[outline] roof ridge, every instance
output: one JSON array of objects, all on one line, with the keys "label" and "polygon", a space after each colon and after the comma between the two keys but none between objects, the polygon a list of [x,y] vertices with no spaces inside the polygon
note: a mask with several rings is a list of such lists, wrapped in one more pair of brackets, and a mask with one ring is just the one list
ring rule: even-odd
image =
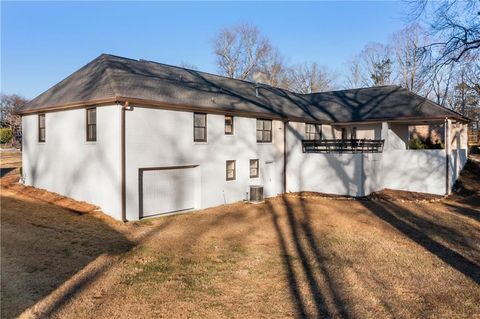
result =
[{"label": "roof ridge", "polygon": [[342,89],[325,91],[308,93],[299,93],[291,91],[292,90],[282,88],[265,83],[261,82],[256,82],[242,79],[232,78],[225,76],[213,73],[184,67],[166,63],[145,59],[134,59],[117,55],[103,53],[102,56],[108,56],[128,60],[139,63],[149,63],[156,64],[162,66],[172,67],[178,69],[186,71],[191,71],[212,76],[219,78],[223,78],[229,80],[238,81],[253,85],[263,85],[271,88],[280,90],[296,95],[302,96],[306,96],[314,94],[320,94],[333,92],[348,91],[353,90],[358,91],[358,90],[378,88],[387,87],[400,87],[402,86],[393,84],[389,85],[384,85],[365,87],[356,88],[348,89]]},{"label": "roof ridge", "polygon": [[191,71],[212,76],[219,78],[224,78],[222,79],[237,81],[253,85],[258,85],[260,84],[271,88],[280,90],[299,95],[299,93],[293,92],[287,89],[282,88],[270,85],[266,83],[260,82],[256,82],[242,79],[232,78],[225,76],[209,72],[192,69],[171,64],[164,63],[145,59],[138,59],[138,60],[111,54],[101,54],[104,55],[132,61],[139,63],[149,63],[156,64],[162,66],[170,67],[186,71]]},{"label": "roof ridge", "polygon": [[[111,71],[109,66],[108,63],[105,66],[105,72],[107,81],[114,95],[114,96],[118,96],[119,94],[114,85],[115,83],[111,75]],[[103,62],[107,62],[108,55],[107,54],[103,54],[99,57],[102,61]]]},{"label": "roof ridge", "polygon": [[397,88],[404,88],[399,85],[393,84],[391,85],[371,86],[356,88],[344,89],[340,89],[325,91],[309,93],[301,94],[299,95],[310,95],[321,94],[338,92],[347,91],[352,91],[365,90],[379,88],[384,88],[388,87]]}]

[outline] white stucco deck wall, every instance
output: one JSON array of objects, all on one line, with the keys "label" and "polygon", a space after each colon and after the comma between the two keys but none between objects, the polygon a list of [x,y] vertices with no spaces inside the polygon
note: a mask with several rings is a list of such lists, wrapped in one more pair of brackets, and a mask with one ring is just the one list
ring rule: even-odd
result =
[{"label": "white stucco deck wall", "polygon": [[[360,154],[333,154],[302,153],[302,147],[301,140],[304,139],[305,124],[298,122],[288,122],[286,126],[287,158],[286,176],[287,182],[286,192],[310,191],[334,194],[354,196],[362,196],[363,192],[362,185],[362,158]],[[322,125],[322,134],[327,138],[331,138],[331,127],[328,125]]]},{"label": "white stucco deck wall", "polygon": [[25,184],[55,192],[78,200],[88,202],[100,206],[104,212],[117,219],[121,219],[121,156],[120,123],[120,106],[105,106],[97,108],[97,142],[86,142],[86,109],[79,109],[46,113],[46,142],[38,142],[38,114],[22,116],[23,135],[22,148],[22,165]]},{"label": "white stucco deck wall", "polygon": [[[389,125],[386,144],[383,153],[371,154],[366,153],[362,154],[345,154],[302,153],[301,140],[304,134],[304,123],[290,122],[287,126],[287,192],[309,191],[354,196],[363,196],[385,188],[437,194],[446,194],[446,159],[445,150],[407,150],[405,144],[408,139],[408,129],[406,125]],[[452,153],[450,175],[453,184],[466,161],[466,150],[462,149]],[[375,133],[380,127],[372,125],[371,132]],[[362,125],[357,125],[358,131]],[[327,132],[331,129],[327,127]]]},{"label": "white stucco deck wall", "polygon": [[386,150],[381,155],[381,168],[379,172],[381,178],[380,189],[386,188],[417,192],[422,192],[442,195],[446,193],[446,159],[445,150]]},{"label": "white stucco deck wall", "polygon": [[[193,113],[149,108],[135,107],[132,111],[126,111],[126,183],[127,187],[126,210],[128,220],[135,220],[139,218],[138,173],[139,168],[191,165],[198,165],[200,195],[196,205],[196,209],[205,208],[243,200],[247,198],[247,194],[250,185],[263,185],[266,196],[273,196],[283,192],[283,123],[279,121],[273,121],[273,143],[256,143],[256,118],[234,117],[234,135],[224,135],[224,115],[207,114],[207,121],[208,138],[206,143],[193,141]],[[236,181],[226,181],[226,160],[236,160]],[[249,159],[259,159],[260,171],[260,178],[249,178]],[[266,179],[269,172],[272,178],[271,184]]]}]

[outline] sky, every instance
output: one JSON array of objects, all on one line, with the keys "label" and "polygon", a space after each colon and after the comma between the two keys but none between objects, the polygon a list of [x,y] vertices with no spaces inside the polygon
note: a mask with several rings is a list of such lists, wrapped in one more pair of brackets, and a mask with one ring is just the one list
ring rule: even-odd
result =
[{"label": "sky", "polygon": [[215,35],[221,28],[240,23],[249,23],[257,26],[281,52],[287,63],[317,62],[338,73],[344,70],[346,62],[369,42],[387,42],[393,32],[400,30],[407,24],[406,17],[407,8],[405,2],[264,2],[260,3],[248,2],[19,2],[1,1],[1,72],[0,92],[7,94],[16,93],[30,99],[46,90],[101,54],[106,53],[137,59],[145,59],[173,65],[187,64],[196,66],[199,70],[218,74],[212,49],[212,42]]}]

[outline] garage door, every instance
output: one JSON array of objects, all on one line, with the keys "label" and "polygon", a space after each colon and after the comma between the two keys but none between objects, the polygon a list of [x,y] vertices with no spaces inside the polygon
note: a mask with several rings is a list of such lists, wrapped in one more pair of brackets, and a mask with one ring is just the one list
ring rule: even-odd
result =
[{"label": "garage door", "polygon": [[190,166],[188,167],[183,167],[151,169],[141,169],[139,173],[141,186],[140,195],[140,216],[145,217],[191,209],[195,207],[195,167]]}]

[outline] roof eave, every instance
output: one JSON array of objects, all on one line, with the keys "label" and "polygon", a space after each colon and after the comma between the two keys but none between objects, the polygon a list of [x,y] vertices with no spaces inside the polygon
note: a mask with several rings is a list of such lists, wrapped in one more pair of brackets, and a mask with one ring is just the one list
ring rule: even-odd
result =
[{"label": "roof eave", "polygon": [[108,97],[110,98],[97,99],[78,102],[74,102],[62,104],[52,105],[40,108],[34,108],[21,110],[17,112],[20,115],[24,115],[42,113],[60,111],[64,110],[68,110],[90,106],[98,106],[115,104],[117,101],[117,97]]}]

